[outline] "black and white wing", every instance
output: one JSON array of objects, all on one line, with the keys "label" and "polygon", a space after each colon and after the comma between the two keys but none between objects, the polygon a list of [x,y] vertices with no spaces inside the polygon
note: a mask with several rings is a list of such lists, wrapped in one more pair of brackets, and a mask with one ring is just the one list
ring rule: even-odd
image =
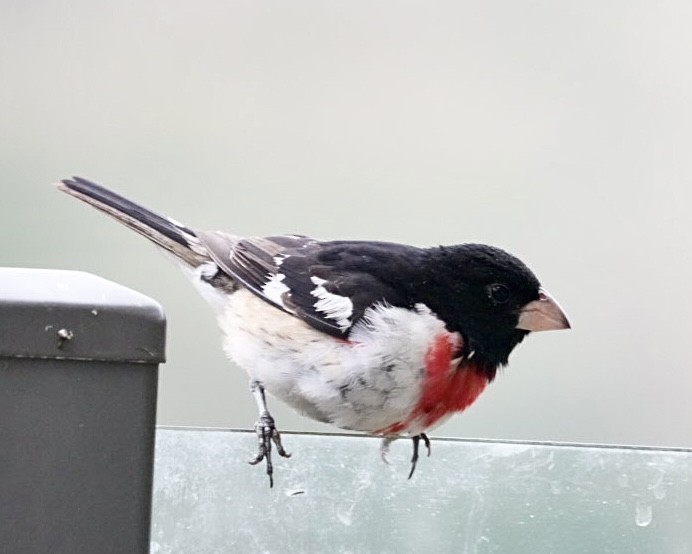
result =
[{"label": "black and white wing", "polygon": [[259,238],[242,238],[225,233],[194,230],[166,217],[161,216],[99,185],[78,177],[62,181],[58,185],[62,190],[95,207],[141,234],[174,256],[187,268],[199,273],[199,277],[223,293],[232,293],[238,284],[280,309],[300,318],[313,327],[334,336],[345,337],[369,307],[378,302],[398,306],[409,306],[413,303],[410,284],[424,255],[422,250],[409,246],[377,242],[342,241],[322,242],[305,236],[288,235]]},{"label": "black and white wing", "polygon": [[398,306],[409,306],[411,301],[406,292],[406,274],[421,252],[417,248],[385,243],[347,241],[321,242],[308,237],[288,235],[260,238],[255,237],[241,239],[214,232],[196,232],[221,270],[232,276],[247,289],[278,308],[299,318],[320,331],[339,337],[346,337],[352,328],[363,316],[367,308],[378,302]]}]

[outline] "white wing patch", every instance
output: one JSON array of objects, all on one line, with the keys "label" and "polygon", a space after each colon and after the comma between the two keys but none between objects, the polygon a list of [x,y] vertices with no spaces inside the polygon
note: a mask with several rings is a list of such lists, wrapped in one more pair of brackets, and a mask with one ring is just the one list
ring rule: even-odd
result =
[{"label": "white wing patch", "polygon": [[309,293],[318,299],[313,305],[316,310],[323,313],[326,317],[335,321],[342,331],[351,327],[351,317],[353,313],[353,304],[350,298],[342,296],[329,292],[323,285],[328,281],[312,275],[311,281],[317,286]]},{"label": "white wing patch", "polygon": [[269,300],[285,309],[286,308],[283,301],[283,295],[290,292],[289,287],[282,282],[285,278],[285,274],[278,273],[271,276],[267,283],[262,288],[262,294]]}]

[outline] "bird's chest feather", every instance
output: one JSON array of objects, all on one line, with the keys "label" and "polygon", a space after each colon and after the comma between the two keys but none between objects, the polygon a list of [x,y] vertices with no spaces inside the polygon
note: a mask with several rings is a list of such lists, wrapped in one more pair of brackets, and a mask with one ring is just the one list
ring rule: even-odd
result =
[{"label": "bird's chest feather", "polygon": [[461,337],[446,330],[442,321],[424,307],[414,311],[386,306],[370,309],[365,320],[353,329],[348,341],[336,339],[313,329],[298,319],[280,311],[248,292],[242,290],[232,295],[228,308],[218,320],[225,334],[224,346],[228,355],[253,378],[262,381],[266,390],[308,416],[347,429],[383,434],[420,431],[440,422],[447,415],[465,408],[481,393],[487,381],[466,370],[457,370],[454,358],[459,350]]}]

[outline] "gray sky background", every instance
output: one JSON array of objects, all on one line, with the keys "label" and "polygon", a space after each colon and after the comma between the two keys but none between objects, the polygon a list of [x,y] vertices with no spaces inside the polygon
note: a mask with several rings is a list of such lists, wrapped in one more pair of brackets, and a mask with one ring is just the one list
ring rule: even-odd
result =
[{"label": "gray sky background", "polygon": [[[573,331],[533,335],[516,350],[509,367],[468,412],[451,420],[435,433],[458,436],[692,446],[692,369],[689,359],[692,325],[692,225],[689,214],[692,197],[692,6],[689,2],[409,1],[127,1],[55,1],[0,3],[0,265],[88,270],[143,292],[163,304],[169,319],[168,363],[161,369],[159,422],[166,424],[250,427],[256,416],[244,373],[225,362],[212,313],[176,269],[146,241],[50,187],[49,183],[75,173],[102,183],[192,226],[258,235],[294,232],[324,238],[369,238],[426,245],[478,241],[502,246],[525,260],[570,313]],[[328,430],[273,402],[273,411],[281,429]]]}]

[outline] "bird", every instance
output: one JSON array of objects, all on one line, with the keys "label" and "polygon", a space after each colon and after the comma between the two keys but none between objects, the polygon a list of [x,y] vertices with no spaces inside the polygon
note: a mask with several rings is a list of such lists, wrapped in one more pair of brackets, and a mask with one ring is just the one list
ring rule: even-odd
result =
[{"label": "bird", "polygon": [[507,363],[511,352],[529,333],[571,328],[566,313],[521,260],[500,248],[484,244],[468,243],[424,248],[391,242],[355,240],[320,240],[297,234],[243,237],[221,231],[194,229],[154,212],[106,188],[81,177],[71,177],[55,184],[60,190],[100,210],[140,234],[174,258],[215,311],[227,356],[247,373],[259,415],[254,427],[257,439],[257,456],[248,463],[255,465],[264,461],[270,488],[274,485],[272,446],[281,457],[289,457],[268,406],[267,393],[314,420],[381,438],[381,454],[384,461],[391,441],[410,436],[413,446],[409,480],[417,465],[421,440],[430,456],[430,442],[427,433],[472,404]]}]

